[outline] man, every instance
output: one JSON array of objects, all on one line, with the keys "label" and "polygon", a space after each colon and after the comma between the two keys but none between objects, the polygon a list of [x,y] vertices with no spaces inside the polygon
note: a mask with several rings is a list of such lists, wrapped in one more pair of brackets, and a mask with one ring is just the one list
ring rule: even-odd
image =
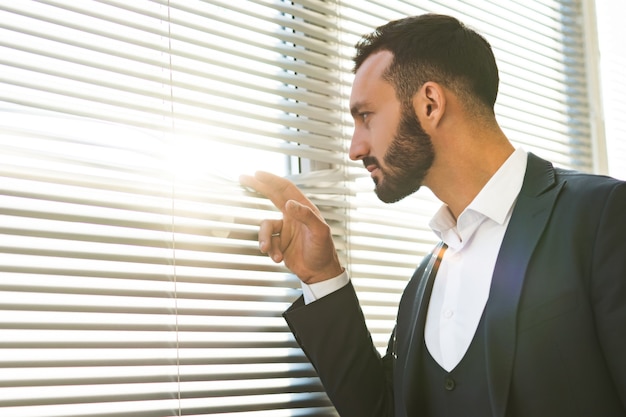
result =
[{"label": "man", "polygon": [[284,314],[297,340],[314,365],[327,392],[340,414],[345,417],[386,416],[626,417],[626,183],[609,178],[556,169],[550,163],[512,146],[496,122],[493,109],[498,87],[498,71],[488,41],[453,18],[439,15],[422,15],[388,23],[358,43],[350,108],[356,124],[349,157],[362,161],[372,177],[378,197],[385,202],[395,202],[425,185],[444,203],[430,224],[445,245],[424,259],[406,288],[399,305],[396,327],[386,355],[381,359],[372,343],[353,288],[335,253],[330,231],[316,207],[290,182],[267,173],[241,177],[241,183],[267,196],[283,212],[283,219],[262,221],[259,232],[260,249],[278,263],[282,261],[302,280],[304,295]]}]

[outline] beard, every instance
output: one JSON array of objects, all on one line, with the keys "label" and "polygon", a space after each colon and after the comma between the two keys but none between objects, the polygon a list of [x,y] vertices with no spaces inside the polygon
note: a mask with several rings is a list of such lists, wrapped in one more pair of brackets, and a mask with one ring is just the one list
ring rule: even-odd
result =
[{"label": "beard", "polygon": [[395,136],[383,158],[385,165],[384,169],[375,157],[367,157],[363,159],[364,166],[375,165],[381,172],[381,179],[375,180],[375,192],[380,200],[386,203],[394,203],[419,190],[434,160],[435,155],[430,136],[424,131],[411,105],[403,105],[401,119]]}]

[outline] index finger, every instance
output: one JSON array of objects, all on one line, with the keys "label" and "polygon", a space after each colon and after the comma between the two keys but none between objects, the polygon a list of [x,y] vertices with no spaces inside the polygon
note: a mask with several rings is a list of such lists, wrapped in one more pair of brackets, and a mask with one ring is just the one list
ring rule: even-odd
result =
[{"label": "index finger", "polygon": [[243,175],[238,179],[242,185],[252,189],[268,198],[279,210],[284,211],[286,202],[290,200],[295,200],[303,204],[308,205],[312,204],[304,195],[291,181],[276,175],[262,171],[257,171],[254,176]]}]

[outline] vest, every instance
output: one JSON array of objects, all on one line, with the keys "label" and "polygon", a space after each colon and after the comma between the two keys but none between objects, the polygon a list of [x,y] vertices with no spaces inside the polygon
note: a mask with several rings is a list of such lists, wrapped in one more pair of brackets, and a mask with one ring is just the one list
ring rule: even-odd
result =
[{"label": "vest", "polygon": [[492,416],[488,388],[486,369],[484,325],[484,313],[467,352],[458,365],[450,372],[445,371],[432,357],[424,342],[421,357],[421,371],[418,380],[421,389],[419,402],[423,408],[420,415],[431,417],[487,417]]}]

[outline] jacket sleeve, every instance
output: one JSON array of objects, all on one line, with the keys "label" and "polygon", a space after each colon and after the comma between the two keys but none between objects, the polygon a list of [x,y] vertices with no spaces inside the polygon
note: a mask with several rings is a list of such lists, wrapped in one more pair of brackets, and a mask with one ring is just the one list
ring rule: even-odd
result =
[{"label": "jacket sleeve", "polygon": [[306,306],[301,297],[283,314],[298,343],[314,366],[329,397],[342,417],[393,417],[393,402],[391,370],[392,361],[381,358],[373,343],[355,292],[353,287],[350,283],[341,289]]}]

